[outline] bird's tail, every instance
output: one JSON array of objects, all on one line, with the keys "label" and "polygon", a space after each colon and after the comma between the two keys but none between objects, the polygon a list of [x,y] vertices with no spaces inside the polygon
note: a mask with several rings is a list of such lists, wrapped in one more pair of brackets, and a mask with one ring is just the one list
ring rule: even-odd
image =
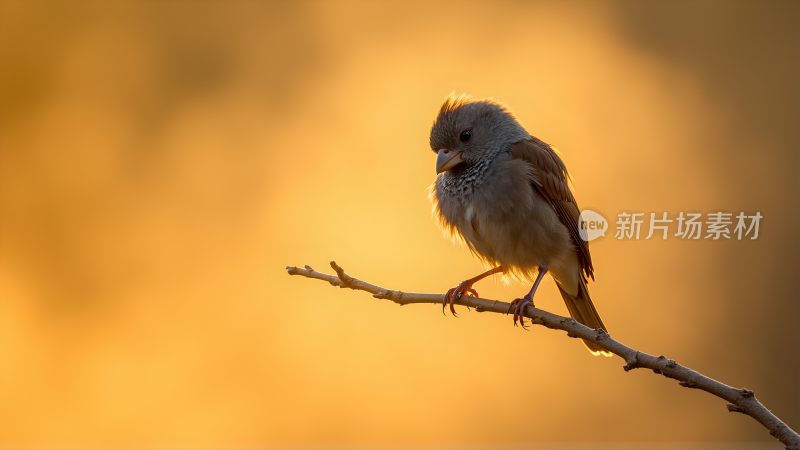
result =
[{"label": "bird's tail", "polygon": [[[578,292],[576,296],[572,296],[566,292],[556,283],[572,318],[589,327],[595,329],[600,328],[607,331],[606,327],[603,323],[589,295],[585,280],[580,280]],[[600,347],[594,342],[587,340],[582,340],[586,346],[593,355],[612,356],[612,354]]]}]

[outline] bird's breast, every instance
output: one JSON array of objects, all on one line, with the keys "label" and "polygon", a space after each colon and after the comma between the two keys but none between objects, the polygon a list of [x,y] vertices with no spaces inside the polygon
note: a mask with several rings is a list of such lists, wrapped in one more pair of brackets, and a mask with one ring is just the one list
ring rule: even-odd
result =
[{"label": "bird's breast", "polygon": [[438,209],[443,222],[456,230],[474,253],[493,264],[502,264],[527,270],[546,263],[557,256],[554,249],[559,248],[568,237],[566,229],[560,222],[551,206],[532,187],[530,173],[526,165],[513,161],[503,161],[492,170],[481,184],[468,192],[455,192],[443,189],[437,184]]}]

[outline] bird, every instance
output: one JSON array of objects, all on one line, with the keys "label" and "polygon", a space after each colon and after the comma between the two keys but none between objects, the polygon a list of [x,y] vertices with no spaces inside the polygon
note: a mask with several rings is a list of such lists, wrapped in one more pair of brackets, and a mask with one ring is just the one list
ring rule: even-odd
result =
[{"label": "bird", "polygon": [[[523,312],[528,305],[534,305],[534,296],[545,274],[552,276],[572,318],[593,329],[607,330],[589,295],[587,284],[590,278],[594,281],[594,269],[587,242],[580,237],[579,226],[580,209],[569,187],[570,177],[563,161],[551,146],[530,134],[503,105],[493,100],[474,99],[468,96],[451,94],[441,106],[430,131],[430,147],[436,155],[436,178],[431,188],[434,213],[445,230],[465,242],[470,251],[492,269],[463,281],[446,293],[443,303],[455,315],[454,302],[466,295],[479,297],[473,286],[477,281],[501,272],[534,282],[526,295],[513,301],[508,312],[513,312],[513,321],[525,328]],[[608,352],[594,342],[583,340],[592,354],[610,356]]]}]

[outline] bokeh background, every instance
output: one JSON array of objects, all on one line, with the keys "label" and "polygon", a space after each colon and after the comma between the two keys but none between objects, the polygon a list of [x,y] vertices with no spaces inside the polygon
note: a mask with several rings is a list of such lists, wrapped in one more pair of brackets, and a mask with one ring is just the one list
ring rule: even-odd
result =
[{"label": "bokeh background", "polygon": [[[0,440],[6,447],[75,446],[177,447],[408,445],[443,447],[579,443],[590,445],[645,442],[692,443],[696,449],[733,443],[780,448],[754,420],[727,413],[722,401],[642,371],[625,373],[618,359],[592,358],[580,344],[543,328],[524,333],[506,317],[465,312],[457,319],[443,317],[437,306],[403,307],[286,274],[283,266],[309,264],[321,270],[334,258],[355,276],[392,288],[438,293],[483,269],[464,248],[450,243],[433,222],[426,191],[435,174],[427,135],[440,102],[452,91],[502,100],[531,132],[558,147],[570,169],[581,205],[612,217],[619,211],[761,211],[764,217],[758,241],[619,241],[607,237],[591,244],[598,280],[589,287],[613,335],[642,350],[666,355],[735,386],[747,386],[791,426],[800,427],[800,303],[797,299],[800,111],[800,5],[796,2],[396,2],[31,2],[2,0],[0,8]],[[510,300],[528,289],[523,284],[488,280],[477,286],[483,297]],[[549,279],[536,303],[555,312],[566,311]]]}]

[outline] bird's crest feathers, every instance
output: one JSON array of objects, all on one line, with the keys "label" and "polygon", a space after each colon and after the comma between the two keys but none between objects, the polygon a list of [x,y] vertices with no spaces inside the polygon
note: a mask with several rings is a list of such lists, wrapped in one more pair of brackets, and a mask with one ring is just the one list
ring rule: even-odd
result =
[{"label": "bird's crest feathers", "polygon": [[510,116],[512,116],[505,106],[492,98],[478,99],[474,98],[470,94],[462,93],[458,94],[452,91],[445,99],[439,110],[439,116],[445,115],[454,112],[467,105],[477,103],[495,107]]}]

